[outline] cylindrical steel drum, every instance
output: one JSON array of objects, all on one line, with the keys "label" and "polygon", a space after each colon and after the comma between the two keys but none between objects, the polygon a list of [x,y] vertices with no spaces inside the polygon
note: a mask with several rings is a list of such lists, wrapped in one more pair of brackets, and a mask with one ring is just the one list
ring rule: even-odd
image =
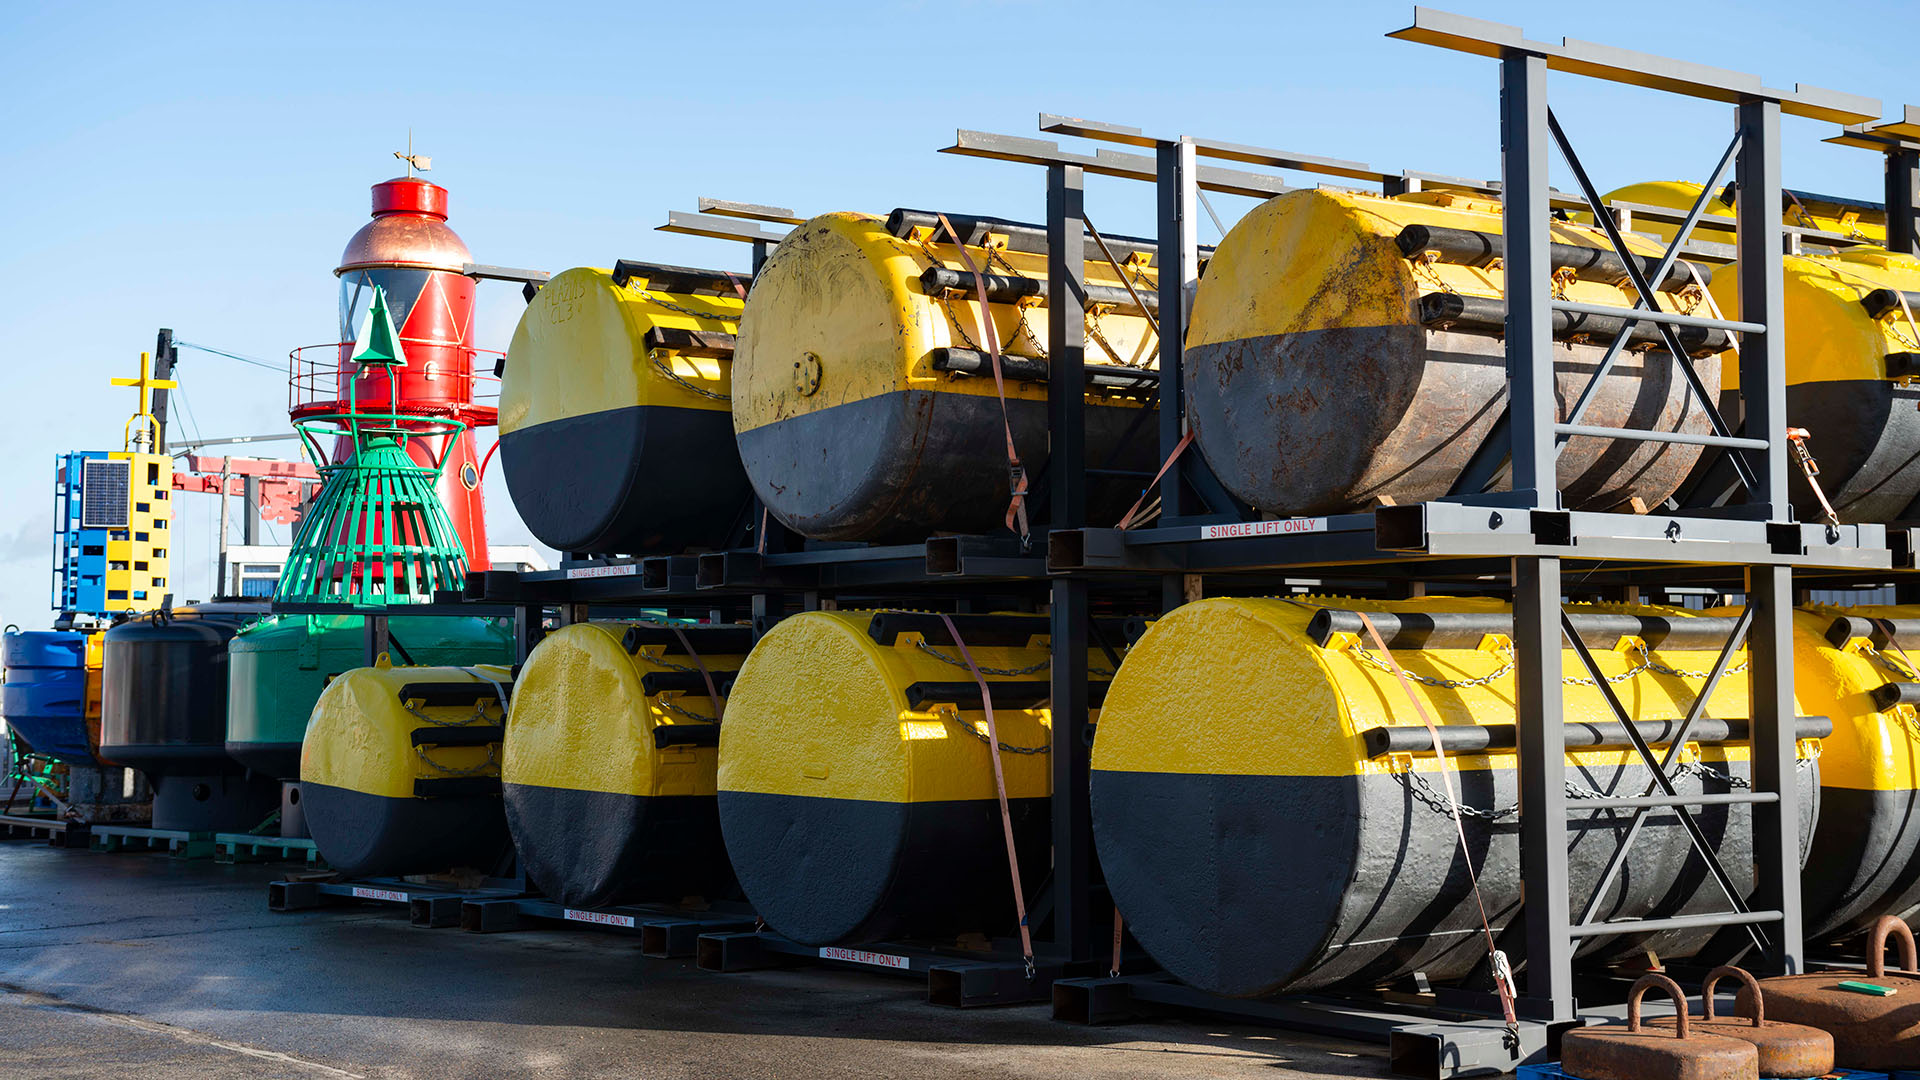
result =
[{"label": "cylindrical steel drum", "polygon": [[569,625],[546,636],[530,654],[517,679],[501,770],[508,823],[526,872],[545,894],[564,904],[581,907],[720,896],[732,888],[733,878],[721,837],[714,792],[720,714],[752,636],[749,627],[598,622]]},{"label": "cylindrical steel drum", "polygon": [[[1048,455],[1046,396],[1048,321],[1045,240],[1033,227],[970,217],[953,223],[988,291],[984,319],[974,275],[935,217],[897,210],[889,220],[851,212],[821,215],[793,229],[768,259],[746,307],[733,372],[732,417],[742,459],[755,492],[780,521],[808,537],[847,541],[919,541],[936,532],[1003,533],[1012,484],[1007,449],[1009,434],[1032,485]],[[1148,408],[1157,383],[1157,348],[1146,320],[1109,263],[1090,256],[1086,272],[1091,307],[1082,337],[1088,367],[1085,460],[1099,472],[1088,478],[1088,519],[1108,525],[1124,513],[1156,466],[1157,442]],[[1126,276],[1144,301],[1154,296],[1156,276],[1146,251],[1124,247]],[[990,330],[1002,354],[1005,419],[985,335]]]},{"label": "cylindrical steel drum", "polygon": [[[1279,195],[1255,208],[1222,240],[1198,286],[1188,333],[1184,366],[1195,438],[1213,471],[1232,492],[1269,514],[1315,515],[1435,499],[1453,493],[1507,404],[1501,224],[1497,202],[1439,191],[1392,198],[1318,190]],[[1558,462],[1560,489],[1569,508],[1598,510],[1654,507],[1675,492],[1701,454],[1700,446],[1576,436],[1566,443]],[[1580,418],[1582,425],[1708,434],[1710,425],[1677,366],[1643,322]],[[1553,223],[1554,292],[1570,301],[1625,309],[1635,301],[1623,264],[1593,227]],[[1559,418],[1565,420],[1598,366],[1618,320],[1557,311],[1553,352]],[[1681,262],[1657,286],[1661,308],[1707,314],[1701,295],[1704,275]],[[1718,397],[1725,332],[1687,329],[1681,336],[1710,395]],[[1641,238],[1631,241],[1649,272],[1659,247]],[[1503,473],[1475,490],[1509,488]]]},{"label": "cylindrical steel drum", "polygon": [[742,299],[721,272],[647,266],[618,273],[592,268],[574,268],[554,276],[530,302],[512,338],[502,378],[499,421],[501,465],[516,508],[536,538],[562,551],[661,554],[725,545],[730,527],[745,519],[750,494],[733,441],[728,408],[729,370]]},{"label": "cylindrical steel drum", "polygon": [[[808,945],[854,944],[898,937],[1009,931],[1015,924],[1009,864],[978,686],[939,617],[909,612],[817,611],[782,620],[753,648],[735,680],[721,734],[718,783],[720,820],[730,858],[748,900],[774,931]],[[1028,897],[1047,869],[1050,795],[1047,620],[1038,616],[953,616],[974,659],[990,680],[1014,834]]]},{"label": "cylindrical steel drum", "polygon": [[[1237,996],[1383,984],[1419,971],[1437,980],[1461,979],[1488,956],[1480,916],[1430,734],[1391,667],[1363,633],[1310,634],[1316,604],[1375,612],[1506,613],[1507,605],[1491,600],[1429,598],[1402,602],[1212,599],[1186,605],[1159,619],[1131,649],[1106,696],[1093,751],[1092,806],[1100,864],[1127,925],[1157,962],[1181,980],[1209,992]],[[1472,735],[1484,749],[1447,755],[1491,928],[1499,934],[1520,907],[1514,731],[1516,693],[1512,645],[1493,633],[1477,646],[1389,647],[1444,739]],[[1595,918],[1654,918],[1726,910],[1727,903],[1673,816],[1651,814]],[[1599,664],[1634,721],[1659,727],[1684,716],[1716,654],[1715,642],[1668,637],[1687,648],[1663,647],[1652,633],[1595,647]],[[1623,740],[1605,736],[1616,719],[1571,649],[1564,656],[1568,782],[1577,791],[1639,796],[1650,774]],[[1570,800],[1568,882],[1577,904],[1594,891],[1632,816],[1615,810],[1582,811]],[[1723,804],[1696,808],[1694,814],[1740,890],[1754,886],[1749,807]],[[1717,931],[1710,927],[1589,938],[1579,943],[1579,955],[1601,962],[1649,950],[1670,959],[1695,955]],[[1674,782],[1682,791],[1724,793],[1742,785],[1750,769],[1744,744],[1703,745]],[[1708,714],[1722,720],[1748,716],[1745,678],[1722,679]],[[1808,761],[1798,775],[1803,848],[1816,806],[1817,769]],[[1608,611],[1693,622],[1677,609],[1609,607]]]}]

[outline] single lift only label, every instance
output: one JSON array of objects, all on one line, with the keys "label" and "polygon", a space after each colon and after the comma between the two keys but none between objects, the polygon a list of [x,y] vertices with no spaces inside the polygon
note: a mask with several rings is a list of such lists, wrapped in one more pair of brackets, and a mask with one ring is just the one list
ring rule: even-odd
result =
[{"label": "single lift only label", "polygon": [[574,909],[564,909],[564,919],[571,921],[628,928],[635,927],[635,918],[631,916],[597,911]]},{"label": "single lift only label", "polygon": [[1205,540],[1323,532],[1328,531],[1328,517],[1305,517],[1279,519],[1267,521],[1234,523],[1201,526],[1201,538]]},{"label": "single lift only label", "polygon": [[905,956],[836,947],[823,947],[818,950],[820,958],[897,969],[908,969],[910,960]]}]

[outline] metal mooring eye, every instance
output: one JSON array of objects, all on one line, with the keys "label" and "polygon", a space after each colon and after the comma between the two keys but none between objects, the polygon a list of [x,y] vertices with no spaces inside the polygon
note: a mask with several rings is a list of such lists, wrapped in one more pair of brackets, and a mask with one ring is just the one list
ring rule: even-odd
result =
[{"label": "metal mooring eye", "polygon": [[1489,529],[1497,530],[1502,525],[1504,520],[1502,515],[1496,511],[1490,514],[1488,525]]},{"label": "metal mooring eye", "polygon": [[1681,534],[1681,527],[1678,521],[1670,520],[1665,532],[1666,538],[1672,542],[1677,542]]},{"label": "metal mooring eye", "polygon": [[820,358],[814,352],[807,352],[793,364],[795,369],[794,382],[796,391],[802,396],[809,397],[816,393],[820,385],[821,371]]}]

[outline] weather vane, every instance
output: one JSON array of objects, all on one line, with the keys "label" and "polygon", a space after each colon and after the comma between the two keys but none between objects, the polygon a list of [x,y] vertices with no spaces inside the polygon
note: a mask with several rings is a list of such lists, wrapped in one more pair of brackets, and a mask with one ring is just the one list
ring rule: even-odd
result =
[{"label": "weather vane", "polygon": [[395,151],[394,156],[408,163],[408,177],[411,179],[416,168],[419,172],[431,171],[431,156],[415,154],[412,147],[412,132],[410,127],[406,151]]}]

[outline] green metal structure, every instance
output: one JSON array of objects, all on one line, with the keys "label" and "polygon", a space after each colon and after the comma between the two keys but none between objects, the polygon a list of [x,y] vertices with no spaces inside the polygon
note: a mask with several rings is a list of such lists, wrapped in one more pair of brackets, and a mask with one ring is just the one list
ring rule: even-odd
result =
[{"label": "green metal structure", "polygon": [[[435,489],[440,467],[419,464],[407,451],[411,439],[458,435],[467,426],[456,420],[397,413],[387,401],[383,411],[363,409],[357,399],[358,376],[369,367],[405,367],[406,361],[382,291],[376,288],[367,330],[349,362],[359,368],[348,382],[347,410],[298,419],[294,425],[324,482],[313,506],[303,517],[273,596],[277,603],[319,603],[377,607],[429,602],[436,590],[462,586],[468,566],[462,543]],[[329,462],[320,448],[326,438],[350,438],[354,453],[345,462]]]}]

